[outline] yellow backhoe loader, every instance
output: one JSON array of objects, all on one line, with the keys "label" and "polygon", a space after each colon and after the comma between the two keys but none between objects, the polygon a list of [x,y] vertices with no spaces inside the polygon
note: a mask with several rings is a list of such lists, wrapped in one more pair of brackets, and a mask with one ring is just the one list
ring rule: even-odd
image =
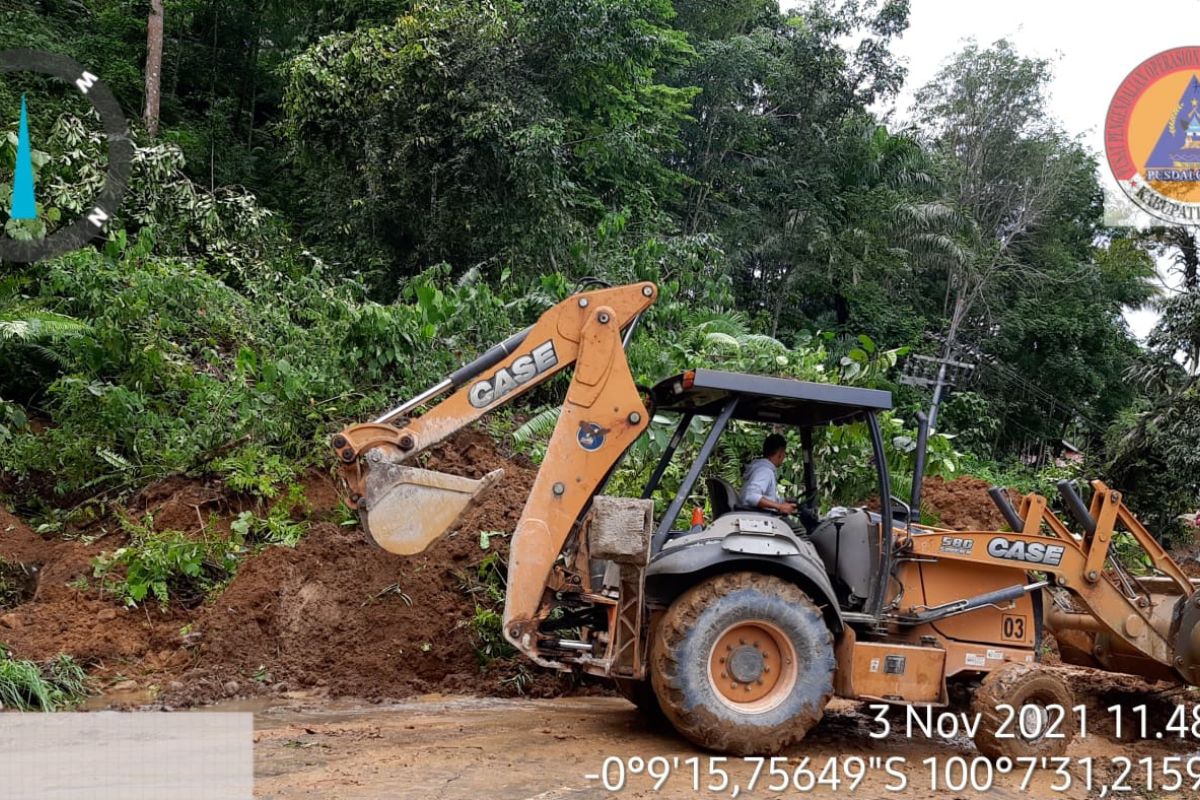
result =
[{"label": "yellow backhoe loader", "polygon": [[[623,353],[640,317],[657,298],[656,285],[642,283],[582,290],[546,312],[537,322],[373,423],[351,426],[332,439],[350,497],[369,536],[387,551],[416,554],[453,527],[463,511],[501,475],[495,472],[477,480],[431,472],[416,465],[421,452],[565,369],[574,370],[557,423],[510,545],[504,635],[521,652],[543,667],[607,677],[644,710],[663,713],[681,734],[703,747],[736,754],[772,754],[801,739],[819,719],[831,695],[889,703],[937,706],[949,703],[948,684],[969,684],[983,720],[975,744],[986,755],[1058,755],[1071,739],[1046,737],[1033,725],[1027,738],[997,738],[997,702],[1074,715],[1071,690],[1054,672],[1038,666],[1042,631],[1053,631],[1066,662],[1184,684],[1200,682],[1200,597],[1185,574],[1123,504],[1121,494],[1095,481],[1087,504],[1070,483],[1058,487],[1078,530],[1073,531],[1033,493],[1014,506],[999,489],[991,493],[1011,530],[955,532],[919,524],[921,457],[909,503],[892,496],[878,414],[892,406],[888,392],[697,368],[639,391]],[[803,522],[740,506],[731,487],[716,478],[706,481],[712,521],[689,528],[678,524],[719,438],[733,419],[798,430],[804,464]],[[881,507],[818,510],[813,435],[818,427],[862,423],[870,433]],[[653,415],[678,418],[677,427],[640,498],[605,497],[602,488],[631,444],[646,431]],[[678,487],[660,486],[688,429],[708,428],[702,444]],[[1153,569],[1133,574],[1112,547],[1119,530],[1143,549]],[[670,499],[656,515],[654,496]],[[412,413],[449,393],[418,417]]]}]

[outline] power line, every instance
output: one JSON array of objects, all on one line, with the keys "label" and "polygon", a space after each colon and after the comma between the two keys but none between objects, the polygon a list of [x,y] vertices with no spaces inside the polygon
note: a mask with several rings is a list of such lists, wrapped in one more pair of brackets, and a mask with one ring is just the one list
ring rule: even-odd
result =
[{"label": "power line", "polygon": [[[960,339],[958,344],[966,352],[978,359],[978,363],[985,369],[990,371],[996,376],[1050,407],[1051,413],[1059,411],[1067,417],[1080,419],[1097,429],[1102,428],[1101,424],[1074,406],[1068,405],[1057,396],[1027,378],[1013,367],[1000,361],[994,356],[984,353],[978,344]],[[929,333],[930,338],[939,342],[944,340],[944,336],[936,333]]]}]

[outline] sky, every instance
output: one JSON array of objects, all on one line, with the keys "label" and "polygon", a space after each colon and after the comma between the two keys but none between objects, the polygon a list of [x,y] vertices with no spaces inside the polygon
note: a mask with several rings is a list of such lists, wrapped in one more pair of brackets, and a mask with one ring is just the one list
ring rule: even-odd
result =
[{"label": "sky", "polygon": [[[908,118],[914,90],[932,79],[943,62],[971,37],[983,46],[1005,37],[1023,54],[1052,60],[1055,76],[1049,92],[1049,108],[1069,134],[1083,134],[1085,143],[1100,157],[1101,177],[1106,193],[1123,196],[1104,160],[1102,130],[1108,106],[1119,84],[1139,63],[1157,53],[1174,47],[1200,44],[1200,0],[1141,0],[1137,3],[1069,0],[1003,0],[999,3],[964,0],[911,0],[910,27],[891,47],[908,69],[907,85],[895,102],[882,105],[880,112],[892,111],[900,122]],[[1143,338],[1157,318],[1152,310],[1136,310],[1125,314],[1134,333]],[[785,8],[801,5],[796,0],[782,0]],[[1162,282],[1170,286],[1174,281],[1164,274]]]}]

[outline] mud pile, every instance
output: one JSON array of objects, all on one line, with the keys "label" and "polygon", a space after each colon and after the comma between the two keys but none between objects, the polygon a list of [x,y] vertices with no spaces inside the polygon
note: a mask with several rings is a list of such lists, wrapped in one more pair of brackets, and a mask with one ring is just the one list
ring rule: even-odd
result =
[{"label": "mud pile", "polygon": [[937,526],[957,530],[1000,530],[1005,524],[1004,519],[987,493],[991,485],[983,480],[968,476],[960,476],[950,480],[935,476],[924,480],[922,487],[922,505],[924,509],[935,513],[939,519],[933,521]]},{"label": "mud pile", "polygon": [[197,702],[264,689],[285,690],[324,688],[334,694],[371,698],[396,697],[427,691],[490,693],[503,689],[502,675],[481,676],[477,633],[471,622],[476,613],[479,562],[494,552],[502,564],[507,555],[507,537],[490,538],[486,552],[481,546],[479,531],[513,531],[535,475],[532,465],[502,459],[487,436],[469,432],[432,455],[429,468],[476,477],[499,467],[506,476],[466,514],[457,529],[421,555],[403,558],[387,553],[366,540],[360,529],[327,523],[316,524],[296,548],[271,548],[245,563],[227,589],[203,610],[193,626],[199,642],[194,651],[199,666],[186,676],[184,692],[176,692],[174,700]]},{"label": "mud pile", "polygon": [[181,663],[176,636],[179,626],[187,621],[183,614],[126,610],[110,598],[78,589],[80,579],[92,575],[91,558],[116,545],[115,537],[89,543],[82,540],[44,539],[15,517],[0,508],[0,558],[10,568],[18,567],[32,578],[26,602],[6,610],[0,609],[0,641],[18,657],[45,660],[64,652],[75,656],[81,663],[117,671],[130,662],[144,662],[149,669],[158,670],[167,662]]},{"label": "mud pile", "polygon": [[[483,669],[478,658],[479,632],[471,622],[478,609],[496,605],[483,596],[478,565],[494,553],[502,566],[507,556],[507,536],[493,536],[483,549],[479,531],[513,531],[537,471],[527,459],[503,457],[489,436],[465,431],[427,456],[427,467],[473,478],[502,467],[506,475],[466,513],[457,529],[418,557],[395,557],[369,542],[358,527],[318,521],[295,548],[270,547],[245,559],[226,589],[200,608],[161,610],[151,602],[129,610],[80,579],[91,577],[93,557],[124,544],[119,531],[75,539],[43,538],[6,512],[0,511],[0,560],[37,573],[36,590],[16,608],[0,609],[0,638],[17,657],[42,660],[64,652],[74,655],[103,681],[118,676],[161,689],[163,701],[173,705],[204,703],[231,696],[309,690],[370,698],[393,698],[430,691],[488,694],[558,694],[570,687],[565,680],[516,662],[498,661]],[[129,505],[133,514],[151,513],[156,528],[197,531],[207,524],[222,532],[245,506],[218,484],[174,479],[147,489]],[[331,520],[340,496],[327,476],[313,474],[304,483],[315,520]]]},{"label": "mud pile", "polygon": [[[162,610],[151,601],[132,609],[100,591],[93,576],[92,559],[125,543],[120,525],[109,518],[78,531],[41,536],[0,508],[0,641],[17,657],[44,661],[64,652],[76,656],[103,687],[118,683],[174,706],[202,704],[237,696],[299,692],[386,699],[426,692],[549,696],[592,689],[572,685],[569,677],[542,671],[520,659],[480,662],[481,636],[498,628],[473,621],[498,607],[495,582],[488,588],[479,571],[485,561],[503,566],[507,559],[508,535],[492,536],[483,547],[479,532],[512,533],[537,472],[524,457],[506,457],[488,435],[468,430],[435,449],[424,460],[428,468],[476,478],[498,468],[506,473],[466,514],[455,530],[418,557],[390,555],[367,540],[358,526],[337,524],[339,493],[328,474],[313,472],[303,482],[314,523],[296,548],[268,547],[246,558],[226,589],[199,607]],[[137,520],[150,516],[159,530],[228,532],[230,523],[251,504],[215,481],[171,479],[144,490],[125,510]],[[987,495],[985,481],[963,476],[950,481],[931,477],[924,484],[925,503],[944,528],[997,530],[1004,522]]]}]

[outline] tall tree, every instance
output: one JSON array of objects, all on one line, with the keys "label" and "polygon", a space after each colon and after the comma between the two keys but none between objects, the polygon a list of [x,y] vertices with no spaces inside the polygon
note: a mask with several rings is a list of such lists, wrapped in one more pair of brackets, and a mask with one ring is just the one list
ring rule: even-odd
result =
[{"label": "tall tree", "polygon": [[[933,236],[942,246],[930,253],[942,267],[946,351],[962,345],[991,357],[994,366],[985,372],[985,389],[998,425],[998,446],[1019,448],[1027,439],[1042,448],[1079,424],[1095,440],[1133,393],[1122,374],[1136,356],[1136,346],[1122,318],[1122,308],[1147,302],[1153,263],[1138,244],[1102,229],[1102,199],[1095,158],[1063,131],[1048,109],[1045,91],[1053,75],[1048,61],[1024,57],[1003,40],[985,49],[971,44],[950,59],[932,82],[917,92],[918,119],[948,192],[938,223],[952,222],[952,236]],[[925,236],[924,226],[917,224],[914,238]]]},{"label": "tall tree", "polygon": [[396,280],[442,260],[462,270],[478,265],[502,263],[517,269],[579,273],[588,269],[587,251],[599,228],[650,234],[665,228],[664,199],[674,195],[683,178],[663,158],[675,145],[693,90],[660,84],[656,74],[691,54],[683,34],[666,26],[672,11],[666,0],[532,0],[520,3],[430,1],[418,3],[394,23],[324,38],[291,62],[285,106],[294,143],[306,169],[311,229],[344,241],[350,233],[362,244],[356,262],[378,264],[379,286],[393,292]]},{"label": "tall tree", "polygon": [[145,69],[145,100],[144,121],[148,135],[152,138],[158,137],[161,97],[163,46],[164,32],[164,13],[163,0],[151,0],[147,23],[147,53]]},{"label": "tall tree", "polygon": [[[718,233],[734,259],[739,299],[767,317],[767,332],[781,335],[816,321],[838,327],[850,324],[852,314],[845,289],[872,272],[879,261],[888,259],[868,217],[887,205],[881,201],[862,216],[892,176],[848,167],[870,161],[873,146],[888,151],[888,133],[878,128],[866,107],[877,97],[899,88],[902,72],[887,54],[887,42],[907,25],[906,2],[808,3],[784,15],[751,1],[715,3],[679,3],[681,20],[698,36],[698,57],[682,70],[676,81],[701,88],[683,135],[686,148],[679,161],[690,180],[681,214],[685,233]],[[888,171],[896,162],[882,157]]]},{"label": "tall tree", "polygon": [[920,122],[941,160],[952,203],[962,215],[962,245],[948,260],[944,313],[950,319],[946,338],[951,347],[970,316],[993,297],[996,283],[1005,273],[1027,268],[1014,255],[1014,247],[1031,236],[1070,185],[1064,179],[1071,168],[1075,149],[1056,128],[1046,105],[1045,90],[1051,75],[1048,61],[1023,57],[1003,40],[984,50],[972,44],[952,58],[916,96]]}]

